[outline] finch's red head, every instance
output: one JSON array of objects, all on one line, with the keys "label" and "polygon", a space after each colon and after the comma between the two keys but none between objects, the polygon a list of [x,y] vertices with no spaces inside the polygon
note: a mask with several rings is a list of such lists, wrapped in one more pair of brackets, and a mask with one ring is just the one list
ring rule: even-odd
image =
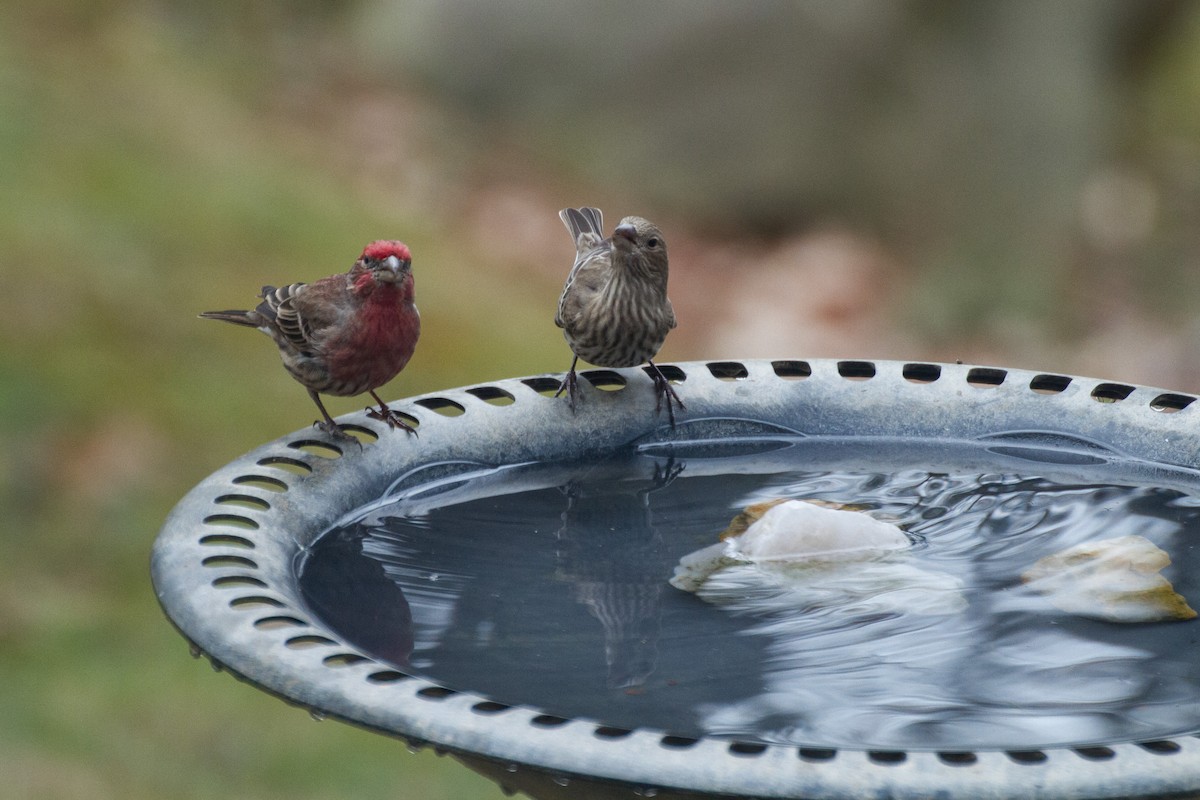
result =
[{"label": "finch's red head", "polygon": [[411,254],[407,246],[402,242],[393,240],[378,240],[367,245],[350,273],[356,287],[361,290],[377,284],[400,284],[407,280],[411,285]]},{"label": "finch's red head", "polygon": [[383,261],[393,255],[400,261],[411,263],[411,254],[408,247],[402,242],[394,240],[377,240],[367,245],[362,252],[362,258],[374,261]]}]

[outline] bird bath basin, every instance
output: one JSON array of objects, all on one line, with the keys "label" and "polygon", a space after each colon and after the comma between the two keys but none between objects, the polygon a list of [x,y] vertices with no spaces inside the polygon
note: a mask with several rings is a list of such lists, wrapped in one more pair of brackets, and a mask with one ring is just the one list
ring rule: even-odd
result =
[{"label": "bird bath basin", "polygon": [[[687,405],[673,430],[655,412],[651,380],[642,369],[585,371],[582,403],[572,417],[551,376],[506,380],[391,403],[418,424],[419,439],[393,432],[359,414],[343,418],[364,441],[361,451],[303,431],[263,446],[214,473],[181,501],[161,531],[151,561],[156,592],[170,620],[197,650],[237,676],[310,711],[450,753],[503,786],[538,797],[1105,798],[1200,796],[1200,621],[1122,624],[1056,607],[1022,587],[1020,575],[1038,560],[1081,543],[1138,535],[1171,556],[1163,574],[1186,599],[1200,602],[1200,433],[1193,396],[1083,378],[961,365],[811,360],[660,364]],[[913,567],[954,587],[949,604],[930,603],[937,593],[891,594],[883,605],[775,592],[713,604],[667,583],[680,557],[712,543],[734,515],[748,505],[778,496],[860,504],[907,532]]]}]

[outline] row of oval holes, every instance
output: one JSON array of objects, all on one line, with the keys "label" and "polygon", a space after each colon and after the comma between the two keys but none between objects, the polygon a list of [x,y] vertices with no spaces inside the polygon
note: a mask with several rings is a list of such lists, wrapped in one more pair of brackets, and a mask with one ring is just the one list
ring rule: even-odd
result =
[{"label": "row of oval holes", "polygon": [[[1005,369],[977,367],[967,371],[966,383],[979,389],[1001,386],[1009,376]],[[934,383],[941,378],[942,367],[938,364],[910,363],[902,365],[902,375],[907,381],[917,384]],[[1038,374],[1031,379],[1029,389],[1040,394],[1058,394],[1067,389],[1073,379],[1068,376],[1053,374]],[[838,375],[849,380],[869,380],[877,375],[876,365],[868,361],[838,361],[837,366]],[[813,375],[810,363],[803,361],[774,361],[770,363],[776,376],[786,380],[802,380]],[[1116,402],[1127,399],[1135,390],[1135,386],[1113,383],[1099,383],[1090,394],[1099,402]],[[711,374],[718,379],[732,381],[747,379],[750,371],[741,362],[710,362],[705,365]],[[612,370],[593,370],[580,373],[597,388],[612,390],[621,389],[626,383],[624,377]],[[1188,395],[1165,393],[1154,398],[1149,405],[1155,410],[1169,413],[1187,408],[1196,398]],[[521,382],[544,395],[558,390],[559,382],[552,378],[530,378]],[[673,382],[683,382],[687,375],[675,365],[658,365],[665,376]],[[456,408],[455,415],[463,412],[463,407],[444,397],[416,401],[420,404],[433,403],[429,407],[440,410],[450,403]],[[486,400],[491,398],[480,393],[501,393],[512,403],[512,396],[494,386],[466,390]]]},{"label": "row of oval holes", "polygon": [[[1029,389],[1037,394],[1058,394],[1066,390],[1073,380],[1069,375],[1040,374],[1031,378]],[[999,368],[975,367],[967,372],[966,383],[978,388],[999,387],[1007,378],[1008,372]],[[933,383],[941,378],[941,365],[909,362],[902,367],[902,375],[909,382],[919,384]],[[1127,399],[1136,389],[1132,385],[1100,382],[1090,393],[1097,402],[1114,403]],[[1151,400],[1149,406],[1158,412],[1171,413],[1185,409],[1197,399],[1193,396],[1164,392]],[[836,364],[839,375],[849,380],[868,380],[876,376],[876,365],[868,361],[841,361]],[[806,361],[772,361],[772,368],[778,377],[788,380],[799,380],[812,376],[811,366]],[[320,440],[298,440],[288,444],[291,448],[326,458],[339,458],[344,452],[335,445]],[[705,365],[713,376],[723,380],[742,380],[750,376],[746,366],[739,362],[711,362]],[[598,388],[614,391],[626,385],[625,377],[611,370],[592,370],[580,373]],[[508,405],[515,402],[515,397],[498,386],[469,387],[466,392],[486,402],[498,405]],[[449,398],[434,397],[417,399],[414,403],[447,416],[457,416],[465,413],[465,407]],[[302,475],[312,473],[312,466],[299,459],[278,456],[261,459],[258,464]],[[234,479],[235,483],[246,484],[272,491],[287,491],[287,484],[276,478],[259,475],[247,475]],[[560,386],[559,380],[551,377],[536,377],[521,380],[526,386],[543,395],[553,394]],[[244,495],[229,495],[217,499],[217,503],[241,504],[263,510],[271,508],[266,501]],[[365,442],[378,440],[378,435],[367,427],[346,424],[343,429]],[[679,382],[686,380],[686,374],[679,367],[667,364],[658,366],[670,381]],[[225,516],[227,522],[258,527],[246,518]],[[421,422],[410,415],[402,415],[415,429]]]},{"label": "row of oval holes", "polygon": [[[919,384],[934,383],[941,378],[942,366],[923,362],[903,364],[902,375],[908,382]],[[978,388],[998,387],[1007,380],[1007,370],[977,366],[968,370],[966,383]],[[627,385],[626,377],[612,370],[596,369],[579,373],[597,389],[616,392]],[[1031,379],[1029,389],[1040,394],[1059,394],[1072,383],[1072,377],[1056,374],[1038,374]],[[770,362],[775,375],[784,380],[802,380],[812,376],[812,366],[806,361],[781,360]],[[877,370],[873,361],[837,361],[838,375],[849,380],[868,380],[876,376]],[[748,379],[749,371],[744,363],[728,361],[724,362],[710,362],[705,365],[711,375],[721,380],[734,381]],[[452,418],[464,414],[467,410],[462,404],[445,397],[429,397],[415,400],[415,404]],[[1117,383],[1099,383],[1090,394],[1099,402],[1120,402],[1134,392],[1136,387]],[[468,387],[465,392],[493,405],[510,405],[516,401],[512,394],[497,386]],[[1195,397],[1173,393],[1162,393],[1149,402],[1154,410],[1170,413],[1184,409],[1195,401]],[[558,392],[561,384],[559,379],[547,376],[522,379],[521,383],[540,394],[548,396]],[[687,375],[679,366],[667,364],[657,366],[667,379],[675,383],[685,382]],[[369,429],[352,427],[350,432],[377,437]],[[405,415],[408,422],[415,427],[420,423],[416,419]]]},{"label": "row of oval holes", "polygon": [[[979,389],[1001,386],[1009,376],[1005,369],[977,367],[968,370],[966,383]],[[1029,387],[1034,393],[1052,395],[1064,392],[1074,379],[1068,376],[1053,374],[1038,374],[1031,379]],[[941,378],[941,365],[926,363],[907,363],[902,368],[902,375],[907,381],[917,384],[934,383]],[[600,390],[615,391],[624,388],[627,382],[623,376],[613,370],[588,370],[580,374]],[[1134,386],[1116,383],[1099,383],[1090,393],[1097,402],[1114,403],[1127,399],[1135,390]],[[414,400],[414,404],[448,417],[459,416],[467,412],[462,404],[446,397],[427,397]],[[1192,396],[1174,393],[1163,393],[1152,399],[1149,405],[1155,412],[1172,413],[1188,407],[1197,399]],[[810,363],[803,361],[772,361],[771,365],[775,374],[784,380],[802,380],[813,375]],[[849,380],[868,380],[876,376],[876,365],[868,361],[839,361],[837,365],[838,375]],[[324,458],[337,458],[343,455],[343,449],[326,441],[304,439],[289,443],[290,447]],[[466,393],[492,405],[504,406],[513,404],[516,398],[504,389],[494,386],[465,388]],[[732,381],[748,379],[748,368],[740,362],[711,362],[704,365],[717,379]],[[558,391],[561,382],[556,378],[545,376],[523,379],[521,383],[546,397]],[[380,436],[369,428],[352,424],[343,426],[344,430],[364,443],[375,442]],[[276,458],[271,465],[299,472],[311,472],[309,465],[294,459]],[[676,365],[657,365],[669,381],[679,383],[686,380],[686,373]],[[421,422],[411,415],[400,413],[406,422],[415,429]]]},{"label": "row of oval holes", "polygon": [[[802,760],[818,763],[832,762],[839,752],[830,748],[799,747],[796,752]],[[878,764],[887,766],[903,764],[909,756],[903,751],[867,750],[867,759]],[[976,753],[965,751],[937,752],[938,759],[951,766],[971,766],[979,760]],[[1038,750],[1006,751],[1006,755],[1014,762],[1025,765],[1045,764],[1049,757],[1045,752]],[[1170,755],[1182,751],[1181,745],[1169,740],[1154,740],[1136,743],[1148,752],[1160,755]],[[1101,746],[1072,748],[1078,756],[1091,761],[1102,761],[1114,758],[1116,753],[1112,748]],[[731,742],[727,749],[735,756],[752,757],[764,754],[768,748],[764,743]],[[699,743],[699,738],[671,735],[665,735],[659,741],[660,746],[669,749],[687,749]],[[593,732],[596,737],[605,740],[617,740],[630,736],[633,730],[606,726],[599,726]],[[530,721],[533,726],[544,728],[555,728],[571,722],[566,718],[544,714],[533,717]],[[493,714],[510,710],[509,706],[491,701],[482,701],[472,706],[472,710],[481,714]],[[456,695],[455,691],[435,686],[419,690],[417,694],[428,699],[440,699]],[[403,680],[407,677],[402,672],[387,671],[370,675],[369,679],[379,682]]]},{"label": "row of oval holes", "polygon": [[[910,382],[920,384],[933,383],[941,378],[941,365],[910,362],[902,367],[902,376]],[[968,370],[966,383],[977,388],[997,387],[1005,382],[1008,373],[1003,369],[978,367]],[[1038,394],[1059,394],[1072,383],[1072,377],[1052,374],[1038,374],[1031,379],[1029,389]],[[1164,392],[1150,401],[1150,408],[1165,413],[1173,413],[1188,408],[1197,398],[1186,395]],[[1136,388],[1130,385],[1113,383],[1099,383],[1090,394],[1097,402],[1114,403],[1126,399]],[[876,376],[875,363],[864,361],[841,361],[837,363],[838,374],[849,380],[868,380]],[[335,445],[320,440],[299,440],[289,443],[290,448],[326,458],[339,458],[344,452]],[[281,456],[272,456],[257,461],[260,466],[271,467],[298,475],[306,475],[314,470],[303,460]],[[812,376],[811,366],[805,361],[772,361],[772,369],[782,379],[797,380]],[[712,362],[705,365],[712,375],[722,380],[739,380],[747,378],[749,373],[745,365],[738,362]],[[234,483],[277,492],[287,491],[288,485],[280,479],[264,475],[244,475],[234,479]],[[514,396],[497,386],[472,387],[464,391],[486,402],[504,405],[514,403]],[[623,387],[626,381],[620,374],[607,370],[594,370],[581,373],[597,387],[611,390]],[[450,399],[434,397],[413,401],[419,405],[453,417],[466,412],[463,406]],[[257,510],[269,510],[271,504],[254,496],[231,494],[215,499],[218,504],[240,505]],[[245,528],[258,528],[257,523],[241,515],[220,514],[204,519],[208,523],[223,523]],[[559,380],[548,377],[522,379],[524,384],[542,394],[551,394],[559,388]],[[343,429],[365,442],[377,440],[379,435],[365,427],[347,424]],[[681,382],[687,375],[675,365],[658,365],[670,381]],[[404,414],[407,421],[415,427],[421,423],[415,418]]]},{"label": "row of oval holes", "polygon": [[[997,387],[1004,383],[1008,375],[1005,369],[977,367],[967,371],[966,383],[977,388]],[[941,378],[941,365],[926,363],[909,363],[902,366],[902,375],[909,382],[920,384],[934,383]],[[1040,394],[1059,394],[1072,383],[1072,377],[1056,374],[1038,374],[1031,379],[1029,389]],[[839,361],[837,365],[838,375],[849,380],[868,380],[877,376],[876,364],[868,361]],[[812,376],[812,366],[806,361],[774,361],[770,363],[776,376],[786,380],[801,380]],[[628,381],[620,374],[611,370],[588,370],[580,374],[597,388],[611,391],[623,388]],[[711,375],[721,380],[733,381],[747,379],[750,373],[745,364],[738,362],[710,362],[705,365]],[[1100,383],[1092,390],[1091,396],[1099,402],[1116,402],[1126,399],[1137,387],[1115,383]],[[1156,411],[1170,412],[1182,410],[1195,401],[1196,397],[1164,392],[1149,403]],[[466,389],[467,393],[494,405],[509,405],[515,401],[514,396],[499,387],[485,386]],[[421,398],[414,403],[447,416],[457,416],[466,412],[461,404],[447,398]],[[560,380],[550,377],[536,377],[521,380],[523,384],[543,395],[553,394],[559,390]],[[676,365],[657,365],[669,381],[678,383],[686,380],[686,373]]]}]

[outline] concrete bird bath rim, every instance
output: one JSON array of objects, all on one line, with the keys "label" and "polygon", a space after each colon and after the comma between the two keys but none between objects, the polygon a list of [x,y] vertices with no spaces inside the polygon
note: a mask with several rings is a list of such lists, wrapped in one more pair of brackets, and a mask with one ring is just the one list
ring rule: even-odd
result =
[{"label": "concrete bird bath rim", "polygon": [[651,378],[642,368],[582,371],[583,400],[573,416],[562,399],[551,398],[561,379],[558,375],[505,379],[388,403],[415,423],[420,436],[410,437],[357,413],[338,419],[364,441],[361,452],[306,428],[241,456],[200,483],[171,512],[155,544],[151,564],[155,591],[168,618],[195,650],[234,675],[309,711],[450,753],[501,784],[540,797],[970,797],[1172,797],[1200,793],[1200,740],[1192,730],[1155,739],[1089,743],[1084,746],[949,750],[844,748],[813,741],[798,747],[674,732],[560,716],[534,704],[515,705],[413,675],[361,652],[313,614],[297,586],[297,565],[320,535],[356,509],[405,487],[451,483],[477,466],[598,459],[636,442],[646,453],[687,454],[782,434],[846,444],[861,452],[875,441],[984,441],[997,459],[1019,462],[1048,447],[1063,457],[1038,469],[1067,468],[1133,459],[1160,467],[1163,483],[1200,491],[1200,407],[1192,395],[1089,378],[969,365],[867,360],[776,359],[659,364],[686,404],[674,430],[655,412]]}]

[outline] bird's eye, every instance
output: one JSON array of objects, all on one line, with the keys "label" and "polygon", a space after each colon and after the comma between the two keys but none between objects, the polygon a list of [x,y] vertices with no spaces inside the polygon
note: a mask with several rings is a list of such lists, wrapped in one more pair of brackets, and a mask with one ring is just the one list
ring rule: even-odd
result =
[{"label": "bird's eye", "polygon": [[659,246],[660,242],[658,238],[652,237],[647,242],[648,247],[654,248]]}]

